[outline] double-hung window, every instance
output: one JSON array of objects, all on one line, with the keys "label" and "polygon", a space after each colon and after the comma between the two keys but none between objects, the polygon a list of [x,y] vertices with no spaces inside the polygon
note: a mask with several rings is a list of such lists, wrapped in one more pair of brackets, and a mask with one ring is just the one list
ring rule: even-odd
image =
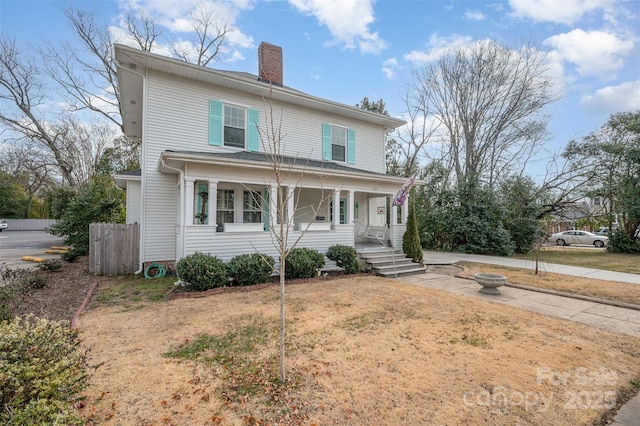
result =
[{"label": "double-hung window", "polygon": [[346,161],[347,141],[347,129],[339,127],[332,126],[332,130],[331,137],[332,135],[331,144],[332,160],[342,162]]},{"label": "double-hung window", "polygon": [[245,136],[246,124],[245,115],[246,111],[245,109],[229,105],[224,105],[224,135],[223,142],[225,146],[230,146],[240,148],[245,148]]},{"label": "double-hung window", "polygon": [[227,189],[219,189],[217,192],[217,202],[216,223],[234,223],[234,191]]},{"label": "double-hung window", "polygon": [[226,103],[219,100],[209,100],[209,144],[216,146],[224,146],[236,148],[246,149],[250,151],[259,151],[259,134],[258,129],[260,112],[256,109]]},{"label": "double-hung window", "polygon": [[350,164],[356,164],[356,153],[355,130],[349,128],[328,123],[322,123],[322,152],[323,160],[327,160],[339,162],[347,162]]},{"label": "double-hung window", "polygon": [[263,223],[262,214],[262,208],[261,203],[262,197],[260,193],[255,191],[251,191],[245,190],[243,193],[243,223]]}]

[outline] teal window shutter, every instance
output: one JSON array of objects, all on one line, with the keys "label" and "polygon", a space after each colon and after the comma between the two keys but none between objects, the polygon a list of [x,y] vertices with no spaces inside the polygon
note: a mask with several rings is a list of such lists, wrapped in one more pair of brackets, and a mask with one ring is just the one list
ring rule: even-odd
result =
[{"label": "teal window shutter", "polygon": [[247,133],[247,147],[248,151],[252,151],[256,152],[259,151],[259,134],[258,130],[259,120],[259,111],[256,109],[249,108],[247,114],[248,114]]},{"label": "teal window shutter", "polygon": [[210,100],[209,127],[209,145],[222,146],[222,117],[223,105],[221,101],[215,100]]},{"label": "teal window shutter", "polygon": [[262,199],[263,205],[263,223],[264,229],[265,231],[269,231],[269,206],[270,202],[269,201],[270,193],[268,188],[263,190],[263,201]]},{"label": "teal window shutter", "polygon": [[348,129],[347,136],[347,159],[349,164],[356,164],[356,149],[355,134],[355,130],[351,129]]},{"label": "teal window shutter", "polygon": [[331,125],[327,123],[322,123],[322,156],[323,160],[332,160],[332,136]]}]

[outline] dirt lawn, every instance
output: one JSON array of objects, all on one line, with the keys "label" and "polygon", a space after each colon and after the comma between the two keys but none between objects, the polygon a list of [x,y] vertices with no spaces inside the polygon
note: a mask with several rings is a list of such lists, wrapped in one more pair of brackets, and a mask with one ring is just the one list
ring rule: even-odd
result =
[{"label": "dirt lawn", "polygon": [[[269,287],[249,292],[121,306],[93,306],[81,316],[78,325],[94,369],[81,413],[92,424],[135,425],[351,424],[516,425],[581,425],[604,424],[619,401],[624,400],[640,382],[640,339],[501,305],[375,277],[365,276],[287,286],[288,347],[287,352],[288,386],[280,387],[273,383],[277,375],[278,287]],[[216,337],[240,336],[244,330],[263,330],[267,339],[252,350],[251,364],[234,362],[232,354],[221,361],[211,348],[196,355],[194,360],[168,358],[163,354],[197,340],[202,333]],[[255,388],[243,386],[243,377],[256,378]],[[231,371],[225,362],[242,371]]]}]

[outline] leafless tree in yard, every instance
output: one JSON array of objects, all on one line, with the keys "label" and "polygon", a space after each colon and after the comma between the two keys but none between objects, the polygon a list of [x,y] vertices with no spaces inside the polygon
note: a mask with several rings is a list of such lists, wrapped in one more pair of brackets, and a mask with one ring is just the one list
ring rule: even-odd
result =
[{"label": "leafless tree in yard", "polygon": [[548,66],[544,53],[526,44],[517,49],[511,49],[494,41],[481,41],[469,47],[465,47],[445,54],[435,63],[429,63],[414,74],[413,89],[417,99],[424,99],[415,108],[423,108],[437,119],[442,127],[443,146],[442,159],[454,172],[458,186],[476,185],[482,182],[492,189],[503,174],[510,174],[515,169],[523,169],[526,163],[540,148],[546,136],[546,118],[542,113],[544,108],[557,99],[548,73]]},{"label": "leafless tree in yard", "polygon": [[[276,201],[270,198],[262,197],[262,203],[269,202],[271,208],[275,206],[277,214],[269,216],[269,230],[273,246],[278,251],[280,266],[279,274],[280,294],[280,338],[279,342],[280,356],[280,382],[286,382],[285,353],[285,327],[286,323],[285,308],[285,293],[286,259],[293,248],[295,248],[308,229],[309,223],[305,229],[300,229],[298,235],[291,235],[294,228],[294,216],[293,212],[288,212],[287,208],[290,199],[294,196],[294,211],[299,209],[299,198],[295,199],[295,195],[291,188],[297,188],[306,173],[306,162],[302,160],[295,161],[292,157],[285,156],[283,141],[285,137],[282,133],[281,118],[276,122],[274,111],[272,92],[272,86],[269,87],[269,98],[265,100],[265,123],[262,128],[258,127],[259,136],[263,152],[267,155],[270,168],[270,180],[266,184],[276,188],[277,192]],[[322,195],[316,204],[303,207],[311,209],[314,215],[326,206],[332,192],[322,190]],[[318,174],[321,182],[322,182],[322,174]]]},{"label": "leafless tree in yard", "polygon": [[29,58],[25,58],[14,41],[5,36],[0,36],[0,100],[3,104],[0,113],[0,122],[5,128],[6,142],[31,143],[48,152],[54,160],[57,171],[63,183],[73,185],[80,183],[76,180],[72,166],[70,162],[74,153],[67,150],[72,141],[67,140],[68,135],[65,131],[65,117],[58,112],[50,113],[44,107],[50,100],[44,93],[38,68]]}]

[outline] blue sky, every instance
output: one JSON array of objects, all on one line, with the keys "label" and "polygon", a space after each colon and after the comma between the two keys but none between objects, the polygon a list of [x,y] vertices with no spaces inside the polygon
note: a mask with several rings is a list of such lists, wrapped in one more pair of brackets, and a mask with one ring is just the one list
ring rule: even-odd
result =
[{"label": "blue sky", "polygon": [[[282,46],[284,57],[284,81],[286,85],[313,95],[352,105],[366,96],[373,100],[383,98],[391,115],[400,117],[404,113],[401,95],[416,70],[448,48],[467,45],[482,39],[491,38],[514,47],[524,40],[530,41],[549,54],[552,64],[552,75],[563,97],[549,108],[551,139],[547,146],[547,154],[558,152],[569,139],[583,136],[600,127],[613,112],[640,110],[640,0],[505,0],[473,1],[441,0],[273,0],[238,0],[234,1],[208,2],[233,28],[223,62],[212,63],[211,67],[257,73],[257,46],[263,41]],[[129,10],[141,10],[161,25],[164,35],[180,39],[192,7],[203,0],[49,0],[0,0],[0,30],[13,38],[21,45],[44,45],[45,41],[75,41],[62,11],[68,7],[94,11],[99,22],[111,26],[113,34],[118,34],[122,15]],[[164,54],[162,43],[156,53]]]}]

